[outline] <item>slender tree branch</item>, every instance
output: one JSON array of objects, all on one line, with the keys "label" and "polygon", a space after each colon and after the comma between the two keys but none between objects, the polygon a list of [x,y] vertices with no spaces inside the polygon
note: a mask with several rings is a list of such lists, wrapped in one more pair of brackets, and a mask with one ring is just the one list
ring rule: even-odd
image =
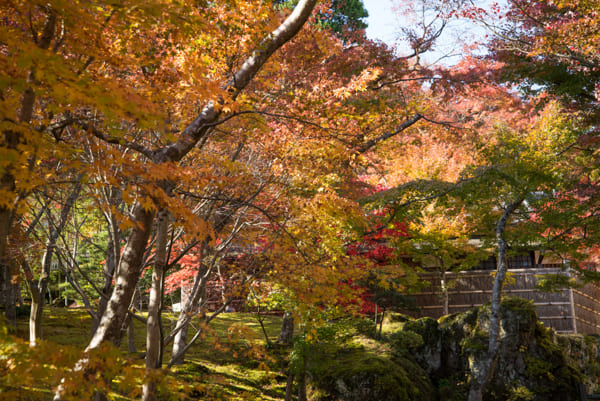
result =
[{"label": "slender tree branch", "polygon": [[126,140],[125,138],[116,137],[112,137],[108,135],[99,129],[91,123],[79,120],[77,123],[79,125],[88,132],[99,139],[105,142],[122,146],[126,148],[134,150],[152,160],[154,155],[152,151],[139,143]]},{"label": "slender tree branch", "polygon": [[383,134],[376,138],[370,140],[364,144],[361,145],[356,151],[356,153],[364,153],[374,147],[379,143],[397,135],[410,127],[416,123],[424,117],[418,113],[411,117],[410,119],[406,120],[394,131]]}]

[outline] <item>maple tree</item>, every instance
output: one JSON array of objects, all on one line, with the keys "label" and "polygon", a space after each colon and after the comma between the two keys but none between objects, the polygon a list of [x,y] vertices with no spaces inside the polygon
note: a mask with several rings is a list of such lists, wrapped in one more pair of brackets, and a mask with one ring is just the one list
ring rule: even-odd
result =
[{"label": "maple tree", "polygon": [[[121,221],[129,229],[128,240],[120,257],[115,287],[88,349],[96,348],[105,341],[119,342],[121,325],[125,317],[140,272],[156,204],[169,204],[172,213],[179,210],[170,203],[178,201],[155,183],[182,182],[184,171],[173,176],[169,170],[187,154],[212,130],[220,115],[232,112],[234,101],[272,54],[295,35],[308,17],[316,1],[301,1],[281,27],[269,35],[278,19],[273,9],[266,5],[236,12],[253,22],[254,30],[241,30],[246,36],[236,39],[223,55],[215,52],[204,60],[198,58],[197,46],[211,47],[229,37],[236,26],[245,26],[245,20],[230,20],[228,25],[217,24],[232,5],[220,4],[205,8],[195,7],[191,4],[177,4],[166,8],[161,4],[125,4],[118,8],[101,5],[89,8],[59,3],[42,6],[18,3],[4,5],[5,14],[13,18],[3,31],[3,68],[22,80],[5,82],[4,111],[16,112],[8,106],[21,97],[21,92],[38,94],[39,114],[34,115],[43,128],[37,129],[38,122],[25,127],[33,138],[16,139],[9,126],[4,132],[8,152],[12,142],[19,141],[21,146],[33,147],[37,140],[49,138],[51,151],[57,148],[51,142],[64,141],[70,145],[89,135],[97,137],[96,146],[115,145],[102,160],[96,160],[92,167],[110,171],[106,167],[112,158],[119,160],[119,146],[138,153],[124,165],[129,177],[136,177],[123,189],[122,199],[134,204],[131,222]],[[10,194],[16,181],[21,185],[31,180],[14,180],[17,169],[24,170],[30,160],[26,159],[6,166],[6,195]],[[211,233],[202,222],[194,218],[187,221],[189,233],[203,237]],[[26,54],[39,41],[44,52],[38,52],[36,58],[19,60],[19,54]],[[186,15],[176,29],[163,30],[163,23],[179,15]],[[186,100],[191,96],[207,99],[205,106],[198,115],[194,105]],[[87,15],[91,22],[80,34],[75,21]],[[70,136],[62,136],[47,125],[56,121]],[[177,79],[177,74],[189,71],[192,66],[199,69],[186,80]],[[48,27],[40,39],[35,29],[41,19]],[[5,200],[5,214],[10,215],[15,210],[11,200]],[[158,111],[165,99],[160,92],[170,97],[170,106]],[[2,219],[6,239],[10,222],[8,217]],[[167,131],[153,129],[166,121],[170,127]],[[27,88],[27,69],[35,89]],[[122,186],[115,179],[105,175],[106,182]],[[235,61],[236,55],[251,54],[241,62]],[[54,27],[62,23],[65,29],[55,34]],[[186,119],[195,121],[179,132]],[[176,40],[183,45],[178,50],[172,47]],[[26,96],[31,108],[36,99]],[[31,116],[24,116],[19,122],[31,121]],[[51,100],[51,107],[45,107],[46,99]],[[89,47],[93,42],[106,45]],[[76,89],[81,86],[87,86],[83,92]],[[138,139],[141,133],[151,134]],[[35,155],[41,160],[46,155]]]},{"label": "maple tree", "polygon": [[[424,136],[429,143],[403,157],[413,157],[413,164],[401,163],[395,174],[385,178],[392,179],[396,187],[371,196],[366,201],[396,209],[392,214],[396,219],[409,206],[443,198],[449,194],[459,199],[471,221],[469,233],[497,233],[483,241],[482,248],[495,248],[498,253],[498,265],[492,300],[492,319],[490,325],[490,341],[486,360],[478,365],[472,378],[469,399],[481,399],[487,378],[494,366],[498,329],[500,292],[506,271],[506,259],[509,243],[513,252],[537,242],[542,247],[573,255],[577,253],[575,243],[583,244],[588,240],[577,233],[569,245],[570,249],[555,241],[566,226],[574,228],[572,220],[568,225],[552,205],[559,201],[556,194],[562,190],[566,192],[573,182],[571,172],[575,154],[573,146],[581,132],[580,119],[567,117],[555,103],[551,103],[539,115],[531,103],[522,103],[510,89],[496,84],[502,70],[502,64],[486,64],[469,58],[452,68],[448,81],[439,85],[463,83],[448,95],[454,94],[454,108],[447,114],[449,123],[443,124],[449,133],[456,133],[454,140],[442,131],[437,135],[443,136],[441,154],[451,154],[455,148],[460,151],[442,163],[430,153],[435,143],[435,131],[429,128]],[[424,258],[430,258],[450,247],[449,238],[438,240],[425,234],[423,243],[429,248]],[[448,218],[446,213],[436,212],[433,217],[442,221]],[[532,219],[543,209],[545,217],[533,223]],[[387,166],[394,166],[392,159],[388,157]],[[504,121],[511,121],[511,129],[504,125]],[[412,135],[401,139],[422,138]],[[517,223],[506,224],[512,217]],[[548,234],[548,227],[552,227],[553,236]],[[569,202],[563,196],[564,207]]]},{"label": "maple tree", "polygon": [[[594,236],[592,224],[587,224],[595,218],[596,203],[593,194],[598,192],[598,159],[594,156],[597,151],[598,91],[598,52],[594,45],[599,37],[594,27],[598,17],[598,4],[591,2],[569,1],[556,3],[552,2],[526,2],[517,1],[509,3],[505,9],[497,8],[494,12],[497,16],[494,22],[499,36],[494,35],[489,45],[491,52],[490,56],[504,63],[502,80],[517,86],[532,102],[541,105],[557,100],[564,110],[577,116],[579,123],[579,136],[573,141],[571,163],[575,176],[570,191],[578,192],[579,200],[575,203],[563,200],[563,211],[571,218],[560,222],[566,227],[579,225],[575,221],[579,219],[580,225],[592,228],[587,235],[590,241]],[[595,259],[594,249],[587,247],[588,258]],[[504,22],[498,22],[500,15]]]},{"label": "maple tree", "polygon": [[[529,178],[527,172],[510,184],[526,184],[524,191],[513,189],[511,195],[522,194],[505,200],[498,220],[493,220],[495,213],[488,211],[481,215],[491,219],[487,224],[490,229],[495,221],[496,237],[489,243],[498,249],[498,272],[492,300],[492,319],[487,359],[472,376],[469,400],[481,399],[489,371],[493,370],[500,294],[499,280],[506,269],[505,257],[508,251],[507,243],[514,249],[532,238],[542,249],[551,250],[563,258],[569,258],[571,267],[578,267],[578,259],[594,260],[595,221],[597,217],[597,206],[592,194],[596,193],[597,160],[594,156],[597,146],[595,139],[597,116],[597,57],[595,25],[597,16],[597,4],[574,1],[561,2],[541,1],[510,1],[506,8],[494,3],[486,9],[471,4],[452,13],[481,22],[488,28],[492,39],[488,45],[490,53],[485,62],[498,62],[493,69],[480,69],[481,77],[490,76],[502,85],[513,84],[514,93],[519,90],[529,107],[534,106],[543,111],[536,129],[522,124],[531,117],[504,118],[518,125],[522,131],[534,133],[534,139],[517,146],[518,151],[499,165],[501,170],[515,161],[533,156],[529,167],[538,166],[539,170]],[[520,142],[505,137],[498,143],[509,150]],[[486,189],[469,194],[479,202],[486,199]],[[516,237],[511,225],[519,227],[522,231]],[[495,110],[487,109],[487,116],[498,116]],[[590,277],[596,276],[584,268],[583,273]],[[497,128],[488,126],[487,132],[497,132]],[[506,225],[511,216],[518,222]],[[514,173],[501,172],[505,179]],[[477,132],[486,132],[485,127],[479,126]],[[547,161],[553,157],[561,161]],[[530,143],[535,143],[538,148],[532,148]]]},{"label": "maple tree", "polygon": [[491,52],[490,56],[505,63],[503,79],[517,83],[521,89],[528,94],[545,93],[556,96],[564,101],[564,106],[571,110],[585,110],[588,118],[597,119],[598,53],[595,44],[598,38],[595,30],[590,28],[597,24],[598,12],[598,5],[594,2],[568,1],[562,2],[541,1],[537,2],[525,1],[510,1],[505,8],[496,5],[489,10],[479,9],[470,11],[473,18],[486,18],[488,25],[494,29],[492,38],[489,44]]},{"label": "maple tree", "polygon": [[[467,197],[475,208],[472,213],[483,208],[482,223],[489,228],[485,231],[495,234],[488,239],[497,251],[497,263],[490,308],[489,341],[486,355],[481,362],[479,368],[474,370],[469,389],[469,400],[481,400],[483,392],[495,365],[500,325],[500,304],[502,287],[507,271],[507,258],[510,252],[517,252],[535,243],[546,249],[557,249],[549,237],[544,235],[547,226],[533,221],[532,215],[545,204],[555,201],[557,193],[570,183],[570,166],[566,151],[577,135],[576,122],[551,105],[532,121],[530,126],[522,130],[514,130],[499,126],[497,132],[498,138],[484,138],[489,143],[480,151],[484,162],[479,168],[481,179],[472,182],[476,186],[466,185]],[[547,215],[547,220],[552,220],[553,216]],[[490,187],[494,189],[493,193],[488,192]]]},{"label": "maple tree", "polygon": [[[413,34],[414,57],[397,57],[391,49],[363,38],[364,9],[360,1],[304,1],[296,2],[236,2],[137,2],[86,4],[58,1],[41,4],[24,2],[1,3],[6,20],[0,30],[0,63],[8,78],[0,81],[3,145],[0,214],[0,264],[5,284],[14,279],[6,244],[16,244],[11,228],[36,215],[35,203],[27,200],[44,189],[83,197],[104,215],[107,240],[97,311],[83,291],[79,291],[96,323],[87,352],[101,347],[104,342],[120,343],[138,283],[144,279],[149,288],[144,399],[155,399],[164,345],[174,342],[170,365],[181,361],[200,331],[188,342],[187,331],[194,312],[206,306],[205,288],[213,277],[228,275],[222,307],[204,319],[207,324],[235,297],[244,297],[258,279],[286,293],[288,307],[307,324],[302,334],[309,342],[315,328],[308,323],[347,312],[339,299],[375,299],[375,290],[410,286],[409,269],[399,269],[393,256],[408,226],[423,252],[436,256],[442,268],[455,265],[467,246],[457,249],[449,240],[459,233],[463,241],[473,226],[447,227],[448,213],[423,210],[423,204],[452,190],[462,192],[473,215],[484,216],[481,226],[489,231],[505,208],[504,224],[526,201],[531,205],[530,193],[559,187],[558,170],[535,177],[554,160],[549,153],[561,147],[542,138],[549,131],[563,146],[562,130],[531,128],[518,99],[501,86],[490,84],[503,70],[472,58],[449,69],[421,67],[417,56],[431,47],[439,35],[437,29],[420,38]],[[163,333],[160,326],[164,280],[169,291],[185,283],[193,286],[172,333]],[[372,196],[383,213],[375,224],[358,201],[368,186],[394,188]],[[69,200],[63,203],[56,230],[43,234],[49,261],[71,208]],[[44,261],[40,283],[30,282],[32,295],[43,300],[47,268]],[[549,225],[552,214],[540,205],[536,230]],[[343,284],[349,280],[376,283],[373,293]],[[395,205],[416,204],[417,214],[401,214]],[[72,187],[64,182],[65,171],[78,173]],[[85,371],[87,362],[84,356],[73,371]],[[497,127],[501,120],[511,121],[513,130]],[[53,171],[57,159],[65,163],[63,172]],[[490,182],[504,189],[490,195]],[[84,18],[90,22],[84,28],[76,22]],[[555,110],[546,119],[563,116]],[[466,165],[481,166],[468,171]]]},{"label": "maple tree", "polygon": [[456,198],[448,199],[438,198],[432,203],[422,208],[420,215],[411,220],[409,231],[410,242],[401,247],[412,260],[429,271],[434,271],[439,273],[443,315],[449,315],[449,297],[448,292],[454,283],[449,281],[448,273],[468,270],[476,266],[480,260],[485,259],[489,254],[487,249],[477,246],[470,242],[477,227],[472,225],[465,210],[459,207],[460,200]]},{"label": "maple tree", "polygon": [[[273,202],[268,198],[297,195],[295,199],[279,201],[279,211],[271,210],[269,218],[273,224],[273,218],[289,222],[275,227],[272,233],[265,234],[266,238],[280,237],[269,260],[277,260],[277,266],[287,265],[286,269],[272,268],[280,277],[273,280],[285,280],[280,284],[305,292],[295,280],[305,270],[313,280],[323,277],[329,286],[345,275],[352,276],[352,270],[339,275],[323,265],[324,255],[318,255],[319,247],[333,259],[347,256],[342,253],[344,239],[339,234],[345,230],[330,220],[319,221],[328,216],[343,216],[356,207],[345,198],[344,192],[350,191],[347,177],[354,175],[354,149],[362,154],[388,138],[398,135],[420,120],[421,116],[407,119],[395,117],[385,118],[381,110],[396,108],[398,101],[406,102],[407,92],[394,93],[386,88],[379,88],[379,109],[372,110],[373,92],[364,91],[379,73],[363,61],[377,53],[382,69],[395,74],[406,72],[405,62],[395,59],[385,48],[368,43],[361,47],[344,47],[321,31],[315,30],[296,38],[294,45],[284,48],[278,61],[283,87],[270,85],[270,81],[257,81],[260,97],[267,93],[278,101],[269,105],[269,110],[255,112],[288,142],[272,144],[266,137],[259,142],[270,147],[261,149],[273,160],[274,180],[264,191],[268,202]],[[199,199],[224,201],[238,197],[220,187],[219,193],[195,194]],[[317,293],[314,287],[309,299],[319,302],[328,293],[325,286],[323,292]],[[194,285],[200,295],[207,278],[205,270],[195,270],[206,278]],[[311,237],[319,239],[305,245],[297,252],[290,253],[289,249],[298,249],[298,244]],[[309,225],[294,216],[303,214],[315,221]],[[254,146],[248,141],[240,153],[232,152],[242,156]],[[310,57],[294,49],[307,47],[313,50]],[[234,203],[258,206],[248,200],[236,199]],[[227,130],[235,130],[237,126],[233,120],[227,124]],[[189,321],[189,310],[181,313],[182,321]],[[327,104],[327,108],[315,111],[314,104]],[[320,261],[315,267],[309,255]],[[212,246],[207,246],[207,255],[211,255]],[[357,130],[360,135],[353,136],[351,130]],[[377,129],[369,129],[368,124],[376,125]],[[357,62],[366,69],[356,69]],[[178,331],[183,338],[185,332],[183,328]],[[262,135],[260,130],[255,129],[255,135]],[[246,131],[251,120],[243,126]],[[199,302],[191,301],[190,308]],[[357,71],[349,75],[349,68]],[[298,110],[291,116],[289,110]],[[391,125],[395,129],[386,131]],[[230,241],[222,237],[224,243]],[[281,227],[287,231],[282,234]]]}]

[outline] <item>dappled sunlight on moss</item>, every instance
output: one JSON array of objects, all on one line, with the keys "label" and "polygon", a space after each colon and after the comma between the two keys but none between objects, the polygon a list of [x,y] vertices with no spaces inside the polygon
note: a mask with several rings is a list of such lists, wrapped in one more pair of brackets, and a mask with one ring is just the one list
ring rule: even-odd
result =
[{"label": "dappled sunlight on moss", "polygon": [[[1,337],[0,380],[2,396],[11,395],[8,399],[49,400],[60,379],[66,377],[65,388],[67,393],[64,398],[76,400],[90,398],[95,389],[109,390],[109,398],[116,400],[131,400],[139,398],[142,383],[145,373],[144,361],[137,354],[127,355],[124,349],[103,348],[91,355],[87,372],[74,373],[70,370],[81,357],[83,349],[89,340],[92,320],[86,310],[48,307],[44,311],[44,336],[54,341],[40,341],[34,352],[22,338],[10,336],[6,329]],[[247,313],[229,313],[218,316],[206,330],[206,334],[188,353],[188,362],[181,366],[174,366],[172,371],[162,370],[156,371],[160,400],[178,399],[227,400],[280,400],[285,389],[285,377],[278,373],[279,364],[264,348],[264,338],[255,316]],[[276,338],[281,322],[281,317],[269,316],[264,320],[269,337]],[[134,319],[137,349],[144,351],[145,326]],[[18,333],[19,337],[27,338],[27,317],[20,317]],[[165,327],[169,326],[169,315],[164,318]],[[112,384],[110,390],[106,386],[107,378]]]}]

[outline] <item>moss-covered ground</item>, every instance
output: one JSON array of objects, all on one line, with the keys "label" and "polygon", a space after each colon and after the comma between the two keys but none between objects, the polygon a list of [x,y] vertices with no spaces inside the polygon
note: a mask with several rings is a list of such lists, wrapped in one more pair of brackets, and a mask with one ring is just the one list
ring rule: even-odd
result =
[{"label": "moss-covered ground", "polygon": [[[226,313],[217,317],[204,329],[204,333],[186,354],[186,363],[161,372],[162,399],[235,400],[280,400],[284,397],[286,378],[282,373],[282,364],[290,350],[267,349],[263,332],[254,313]],[[61,376],[74,364],[89,341],[92,324],[91,318],[84,309],[45,307],[42,328],[44,341],[35,351],[28,349],[27,343],[18,339],[28,340],[28,319],[26,315],[19,318],[17,330],[0,334],[0,400],[51,400],[52,388],[56,386]],[[114,374],[109,398],[117,400],[138,399],[143,367],[143,353],[145,349],[145,329],[142,322],[134,320],[136,353],[128,353],[125,338],[120,351],[108,351],[100,357],[100,369],[111,370],[111,365],[120,367]],[[279,333],[282,318],[274,314],[264,317],[265,330],[273,342]],[[175,325],[176,316],[164,314],[163,324],[165,332]],[[171,349],[170,345],[164,352],[165,365],[169,360]],[[72,396],[84,398],[85,390]],[[193,321],[193,327],[198,328],[199,321]],[[190,339],[196,329],[190,329]]]},{"label": "moss-covered ground", "polygon": [[[294,373],[295,387],[302,371],[307,373],[309,398],[316,401],[429,401],[466,399],[469,366],[477,360],[470,358],[484,351],[486,340],[486,306],[460,314],[451,315],[438,320],[427,318],[413,320],[399,314],[388,314],[380,331],[376,331],[372,320],[358,318],[329,321],[319,328],[304,331],[304,335],[298,336],[293,347],[276,344],[282,318],[276,315],[265,316],[263,322],[272,346],[268,345],[256,315],[251,313],[223,313],[202,329],[202,335],[187,353],[185,364],[160,371],[155,378],[159,385],[159,400],[284,400],[288,372]],[[109,395],[109,399],[122,401],[139,399],[144,375],[145,328],[141,321],[134,320],[136,352],[128,353],[125,338],[120,349],[103,347],[88,356],[87,371],[73,370],[89,340],[92,322],[85,310],[47,307],[43,319],[43,341],[33,349],[27,344],[28,318],[26,313],[20,318],[17,329],[9,333],[0,321],[0,400],[51,400],[53,391],[62,378],[70,396],[64,400],[90,400],[98,388]],[[532,305],[523,300],[503,303],[505,320],[513,323],[505,326],[498,363],[502,373],[488,396],[497,395],[493,400],[526,399],[532,394],[541,400],[553,400],[558,393],[562,400],[576,400],[576,382],[584,381],[591,391],[598,388],[597,338],[556,336],[536,320]],[[163,325],[167,334],[175,324],[175,316],[165,313]],[[200,326],[200,319],[194,319],[189,339]],[[164,351],[164,361],[168,362],[171,350],[169,345]]]},{"label": "moss-covered ground", "polygon": [[[81,352],[89,341],[92,324],[91,318],[84,309],[45,307],[43,319],[43,343],[34,349],[28,348],[28,317],[25,313],[19,318],[17,330],[9,336],[0,334],[0,400],[50,400],[61,378],[67,377],[73,400],[91,399],[95,388],[101,388],[110,382],[109,399],[122,401],[138,399],[144,374],[145,328],[142,322],[134,320],[136,352],[129,354],[125,337],[119,350],[103,349],[90,357],[97,366],[95,375],[80,376],[71,370],[81,356]],[[161,372],[159,376],[161,400],[283,400],[290,363],[298,356],[298,349],[276,344],[282,319],[276,315],[265,316],[263,321],[266,331],[273,346],[269,347],[255,313],[226,313],[218,316],[203,330],[203,334],[186,355],[186,363]],[[412,399],[423,391],[423,384],[429,381],[415,363],[405,355],[394,353],[387,342],[374,341],[367,333],[373,334],[373,322],[362,318],[349,322],[328,322],[319,332],[320,341],[304,343],[300,340],[311,361],[307,367],[310,372],[310,391],[312,399],[319,399],[319,392],[327,399],[340,392],[332,385],[343,379],[358,398],[364,400],[359,388],[352,389],[353,385],[362,382],[368,387],[374,386],[382,390],[372,394],[378,401],[393,393],[393,399]],[[384,323],[382,333],[384,337],[399,330],[405,322],[405,316],[389,314]],[[166,313],[162,319],[165,333],[175,326],[176,316]],[[192,324],[190,339],[199,326],[200,322],[197,318]],[[169,360],[171,349],[169,345],[164,352],[165,365]],[[403,391],[407,397],[398,397]]]}]

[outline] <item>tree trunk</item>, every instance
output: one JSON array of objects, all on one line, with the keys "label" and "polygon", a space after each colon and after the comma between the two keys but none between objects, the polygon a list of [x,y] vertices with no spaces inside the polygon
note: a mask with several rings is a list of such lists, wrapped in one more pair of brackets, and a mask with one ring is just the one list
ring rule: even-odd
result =
[{"label": "tree trunk", "polygon": [[[98,347],[103,343],[110,342],[118,347],[122,339],[124,325],[134,293],[142,271],[145,250],[152,227],[153,213],[144,209],[141,205],[137,204],[133,212],[133,221],[134,225],[120,260],[116,277],[116,283],[114,287],[106,309],[101,318],[97,329],[93,335],[85,351],[89,351]],[[74,371],[87,371],[89,360],[85,355],[75,364]],[[56,390],[53,400],[60,401],[65,388],[61,383]]]},{"label": "tree trunk", "polygon": [[[187,341],[188,327],[194,314],[201,305],[202,301],[205,297],[205,291],[208,278],[212,271],[211,267],[205,267],[205,270],[199,269],[194,281],[192,290],[184,305],[182,305],[182,309],[179,315],[176,327],[177,331],[174,338],[172,354],[170,364],[175,364],[179,365],[184,363],[185,355],[184,351],[187,345]],[[202,248],[206,248],[205,244]],[[202,250],[203,254],[205,249]]]},{"label": "tree trunk", "polygon": [[[119,265],[116,284],[114,288],[106,311],[103,315],[98,329],[86,349],[92,349],[107,340],[117,344],[121,341],[121,329],[134,288],[139,278],[141,264],[151,227],[152,215],[137,204],[134,214],[135,227],[130,235]],[[307,20],[318,0],[300,0],[294,10],[279,27],[265,38],[254,52],[248,57],[234,76],[225,86],[231,91],[234,96],[243,90],[254,77],[272,54],[297,34]],[[196,144],[209,133],[212,128],[211,124],[217,120],[220,114],[215,103],[209,102],[191,124],[182,131],[180,139],[154,152],[155,162],[175,162],[180,160],[191,151]]]},{"label": "tree trunk", "polygon": [[143,386],[143,390],[142,401],[153,401],[157,400],[156,387],[156,380],[157,374],[156,370],[160,368],[162,364],[163,344],[163,335],[161,319],[161,315],[167,248],[168,214],[167,210],[162,210],[158,213],[157,220],[157,227],[155,257],[153,268],[152,281],[148,308],[145,364],[146,366],[146,377]]},{"label": "tree trunk", "polygon": [[6,275],[7,269],[5,264],[1,259],[0,261],[0,305],[2,305],[6,312],[6,282],[7,284]]},{"label": "tree trunk", "polygon": [[[135,206],[133,222],[134,226],[131,232],[119,264],[116,276],[116,282],[106,309],[101,319],[98,327],[86,349],[90,350],[98,347],[102,342],[109,341],[117,345],[121,342],[121,331],[135,287],[140,277],[143,258],[151,229],[152,219],[152,214],[144,210],[139,204]],[[318,0],[300,0],[293,11],[277,29],[264,38],[253,53],[248,57],[228,82],[224,86],[234,98],[249,84],[272,54],[298,33],[312,12]],[[179,139],[153,152],[154,162],[160,163],[167,162],[178,162],[192,150],[198,142],[207,136],[220,115],[218,105],[213,102],[208,102],[193,122],[186,127],[182,132]],[[62,389],[60,385],[55,394],[54,400],[60,400]],[[78,365],[86,364],[82,360]]]},{"label": "tree trunk", "polygon": [[279,336],[277,342],[288,345],[292,343],[293,339],[294,331],[294,318],[292,314],[286,311],[284,314]]},{"label": "tree trunk", "polygon": [[[6,320],[14,327],[16,327],[16,298],[13,293],[13,288],[12,284],[13,280],[13,272],[8,263],[7,250],[7,243],[13,216],[12,211],[4,207],[0,208],[0,296],[4,305]],[[2,185],[2,190],[13,190],[5,187],[8,185]],[[4,176],[2,180],[4,182]]]},{"label": "tree trunk", "polygon": [[286,388],[284,401],[292,401],[293,382],[294,376],[291,372],[288,372],[286,384]]},{"label": "tree trunk", "polygon": [[[110,213],[105,215],[109,234],[106,252],[106,262],[103,268],[104,276],[104,283],[98,305],[96,314],[97,318],[93,320],[92,335],[93,336],[100,322],[100,319],[106,309],[112,286],[114,274],[119,262],[120,250],[120,235],[117,222],[114,214]],[[132,326],[128,325],[128,330]]]},{"label": "tree trunk", "polygon": [[273,344],[272,343],[266,330],[264,323],[264,316],[260,316],[260,307],[257,313],[257,319],[261,327],[265,340],[266,343],[269,348],[271,348]]},{"label": "tree trunk", "polygon": [[125,247],[119,264],[114,287],[106,309],[100,320],[98,327],[86,349],[90,350],[96,348],[103,342],[111,342],[116,346],[120,345],[123,333],[123,326],[134,292],[142,271],[142,267],[145,250],[152,227],[153,213],[145,210],[138,203],[134,210],[134,226]]},{"label": "tree trunk", "polygon": [[[41,337],[41,330],[42,316],[51,268],[53,258],[58,238],[63,231],[76,200],[79,196],[82,185],[81,183],[82,173],[76,177],[76,183],[65,203],[62,207],[58,224],[51,228],[47,239],[46,246],[42,260],[42,270],[39,281],[36,285],[28,285],[32,299],[29,327],[30,331],[29,345],[33,347]],[[51,211],[47,208],[48,220],[52,225]]]},{"label": "tree trunk", "polygon": [[[13,276],[15,272],[10,268],[7,252],[7,247],[12,221],[14,217],[13,205],[0,207],[0,275],[4,277],[3,287],[6,317],[10,323],[16,326],[16,290],[13,284]],[[37,45],[41,49],[48,49],[54,35],[57,17],[50,6],[45,8],[46,18]],[[35,93],[31,86],[24,90],[20,103],[20,109],[18,115],[18,121],[23,124],[29,123],[32,119],[35,102]],[[6,194],[12,194],[11,199],[16,203],[19,197],[15,179],[9,165],[0,178],[0,191]],[[12,130],[4,130],[1,145],[11,150],[17,150],[19,144],[24,140],[19,132]],[[32,83],[35,79],[35,69],[32,68],[29,72],[27,80]]]},{"label": "tree trunk", "polygon": [[[504,235],[507,222],[510,217],[522,203],[524,199],[521,198],[505,207],[503,213],[496,226],[495,230],[498,249],[497,252],[497,267],[496,276],[494,282],[491,303],[490,319],[489,340],[487,354],[481,362],[477,358],[471,362],[471,381],[469,390],[468,401],[482,401],[483,393],[487,384],[492,376],[494,371],[498,346],[498,340],[500,328],[500,309],[502,288],[507,270],[507,263],[506,258],[508,246]],[[480,369],[473,369],[473,363],[482,363]]]},{"label": "tree trunk", "polygon": [[307,364],[306,355],[304,355],[303,360],[303,364],[301,372],[298,375],[298,401],[307,401],[307,381],[306,374]]},{"label": "tree trunk", "polygon": [[[185,359],[185,354],[183,351],[187,345],[187,338],[189,323],[183,325],[180,330],[176,333],[173,344],[172,355],[171,359],[170,364],[175,365],[180,365],[184,363]],[[179,357],[175,357],[179,355]]]},{"label": "tree trunk", "polygon": [[[132,314],[128,313],[126,318],[124,324],[127,328],[127,345],[129,353],[136,353],[137,351],[135,335],[134,317]],[[133,297],[131,301],[129,309],[133,310],[138,298],[142,299],[141,298],[139,288],[136,287]]]},{"label": "tree trunk", "polygon": [[100,391],[97,391],[94,395],[93,401],[108,401],[107,395]]},{"label": "tree trunk", "polygon": [[131,353],[136,353],[137,351],[136,347],[135,336],[134,320],[129,314],[126,320],[127,328],[127,338],[128,352]]},{"label": "tree trunk", "polygon": [[30,287],[30,294],[32,298],[31,303],[30,315],[29,324],[29,339],[30,337],[29,345],[32,347],[36,346],[37,339],[41,339],[41,324],[44,300],[40,295],[41,291],[36,286],[31,289]]},{"label": "tree trunk", "polygon": [[449,298],[447,284],[446,279],[447,275],[447,271],[443,270],[441,274],[441,281],[440,279],[443,302],[443,315],[445,316],[449,314]]},{"label": "tree trunk", "polygon": [[0,262],[0,270],[4,278],[3,283],[3,292],[5,312],[5,316],[8,322],[15,328],[17,323],[16,306],[16,288],[14,283],[15,279],[15,273],[11,267],[8,263]]}]

